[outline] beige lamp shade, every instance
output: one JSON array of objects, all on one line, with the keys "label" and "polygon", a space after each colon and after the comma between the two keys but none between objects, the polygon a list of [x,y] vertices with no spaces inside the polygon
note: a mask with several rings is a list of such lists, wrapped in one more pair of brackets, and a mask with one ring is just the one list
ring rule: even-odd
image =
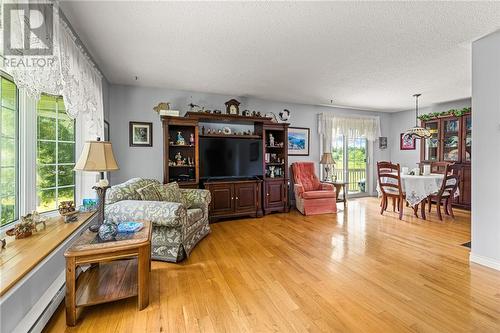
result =
[{"label": "beige lamp shade", "polygon": [[321,156],[320,164],[328,165],[329,164],[335,164],[335,161],[334,161],[331,153],[323,153],[322,158]]},{"label": "beige lamp shade", "polygon": [[74,168],[74,170],[85,171],[90,171],[101,172],[118,170],[119,169],[114,156],[111,142],[107,141],[86,141],[82,153],[79,159]]}]

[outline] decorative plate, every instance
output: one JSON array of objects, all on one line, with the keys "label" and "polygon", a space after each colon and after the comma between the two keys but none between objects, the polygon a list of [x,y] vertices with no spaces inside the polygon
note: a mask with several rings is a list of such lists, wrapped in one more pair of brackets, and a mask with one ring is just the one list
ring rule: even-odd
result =
[{"label": "decorative plate", "polygon": [[228,135],[230,135],[232,132],[230,128],[229,127],[225,127],[222,129],[223,133],[223,134]]}]

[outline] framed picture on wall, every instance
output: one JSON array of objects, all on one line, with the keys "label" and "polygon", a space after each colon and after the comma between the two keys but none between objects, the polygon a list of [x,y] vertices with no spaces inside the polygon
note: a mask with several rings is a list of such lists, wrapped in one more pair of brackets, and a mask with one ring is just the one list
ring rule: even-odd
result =
[{"label": "framed picture on wall", "polygon": [[153,124],[148,122],[134,122],[132,120],[129,124],[129,147],[152,147],[153,143]]},{"label": "framed picture on wall", "polygon": [[400,136],[400,150],[415,150],[416,148],[416,139],[414,138],[408,138],[404,136],[404,133],[401,133]]},{"label": "framed picture on wall", "polygon": [[386,149],[387,149],[387,137],[379,137],[379,149],[383,150]]},{"label": "framed picture on wall", "polygon": [[295,156],[309,156],[310,140],[310,128],[290,127],[288,129],[288,155]]}]

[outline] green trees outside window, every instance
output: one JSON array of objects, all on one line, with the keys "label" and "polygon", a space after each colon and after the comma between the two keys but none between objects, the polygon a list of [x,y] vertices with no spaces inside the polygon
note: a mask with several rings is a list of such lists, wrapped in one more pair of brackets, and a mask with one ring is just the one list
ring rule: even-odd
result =
[{"label": "green trees outside window", "polygon": [[75,194],[75,174],[73,170],[75,162],[75,121],[69,118],[66,113],[64,103],[62,97],[43,95],[37,105],[37,185],[38,211],[43,212],[57,209],[59,202],[69,200],[74,200]]},{"label": "green trees outside window", "polygon": [[0,94],[1,98],[0,105],[0,198],[0,226],[12,222],[18,218],[18,121],[18,108],[17,87],[12,81],[0,75]]}]

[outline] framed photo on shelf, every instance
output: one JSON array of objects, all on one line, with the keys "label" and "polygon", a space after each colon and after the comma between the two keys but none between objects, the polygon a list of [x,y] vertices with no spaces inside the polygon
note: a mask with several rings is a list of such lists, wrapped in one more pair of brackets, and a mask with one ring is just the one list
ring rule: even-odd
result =
[{"label": "framed photo on shelf", "polygon": [[310,145],[310,128],[290,127],[288,129],[288,155],[295,156],[309,156],[310,152],[309,153]]},{"label": "framed photo on shelf", "polygon": [[404,133],[401,133],[400,136],[400,150],[415,150],[416,148],[416,139],[414,138],[405,138]]},{"label": "framed photo on shelf", "polygon": [[140,122],[131,121],[129,124],[129,147],[152,147],[153,143],[153,124],[149,122]]}]

